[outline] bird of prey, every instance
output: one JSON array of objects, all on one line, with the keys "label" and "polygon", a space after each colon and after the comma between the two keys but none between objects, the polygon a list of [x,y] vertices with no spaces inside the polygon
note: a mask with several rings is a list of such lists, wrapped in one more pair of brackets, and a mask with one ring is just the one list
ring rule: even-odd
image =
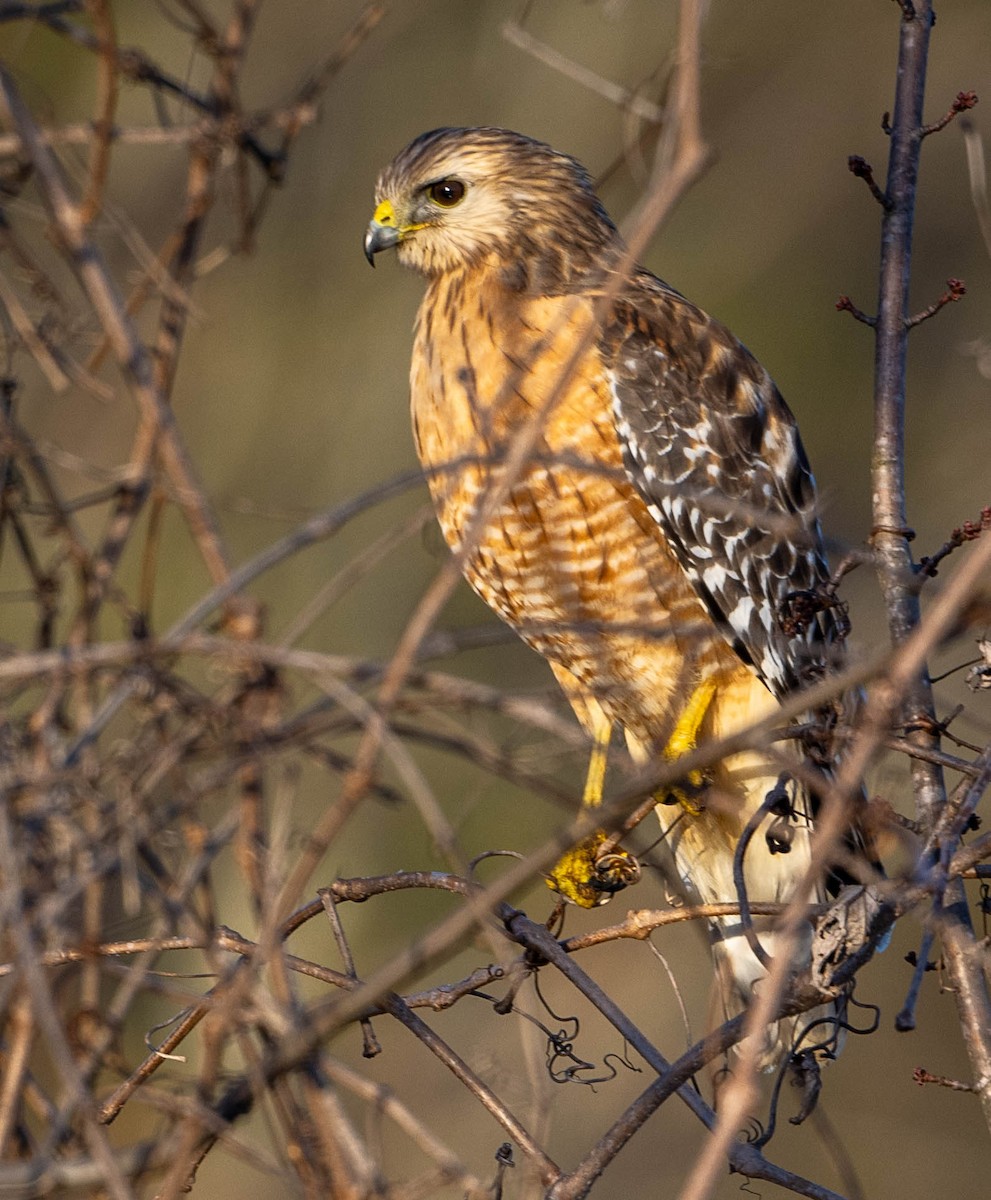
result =
[{"label": "bird of prey", "polygon": [[[549,663],[594,745],[583,802],[601,801],[606,748],[616,726],[640,761],[671,761],[773,714],[782,701],[832,668],[840,643],[837,618],[824,597],[829,582],[812,476],[794,418],[767,372],[727,329],[644,268],[621,269],[624,245],[579,162],[539,141],[498,128],[441,128],[415,138],[381,173],[364,245],[369,261],[386,248],[427,280],[412,353],[411,400],[414,435],[442,528],[474,590]],[[786,901],[809,866],[813,805],[795,744],[734,754],[704,770],[693,770],[656,797],[658,813],[684,884],[704,903],[737,901],[733,854],[749,821],[762,821],[746,850],[742,869],[749,901]],[[569,900],[592,907],[625,883],[635,864],[600,832],[568,853],[551,874],[550,884]],[[725,1013],[740,1011],[767,970],[737,916],[710,922]],[[783,1020],[769,1030],[762,1061],[771,1064],[796,1036],[794,1024]],[[757,918],[753,927],[772,956],[776,935]]]}]

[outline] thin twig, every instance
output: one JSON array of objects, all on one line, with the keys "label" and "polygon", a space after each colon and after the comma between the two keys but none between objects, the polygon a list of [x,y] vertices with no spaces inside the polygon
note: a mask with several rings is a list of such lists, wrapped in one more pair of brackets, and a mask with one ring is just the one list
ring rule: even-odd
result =
[{"label": "thin twig", "polygon": [[100,211],[110,163],[113,130],[118,98],[117,45],[113,14],[108,0],[86,0],[86,8],[93,22],[99,44],[98,55],[98,114],[92,122],[91,144],[88,180],[85,194],[80,206],[79,219],[84,226],[90,224]]},{"label": "thin twig", "polygon": [[610,103],[654,125],[662,125],[665,119],[665,110],[638,94],[608,80],[557,51],[551,46],[533,36],[516,21],[509,21],[502,26],[502,36],[513,45],[575,82],[581,87],[602,96]]},{"label": "thin twig", "polygon": [[863,179],[877,203],[886,211],[891,209],[891,202],[885,193],[881,191],[875,180],[871,164],[860,155],[851,155],[848,160],[848,168],[855,177]]},{"label": "thin twig", "polygon": [[985,532],[991,529],[991,505],[985,505],[977,521],[964,521],[962,525],[953,529],[945,544],[932,555],[921,557],[918,566],[919,573],[931,577],[937,576],[939,564],[955,550],[967,542],[975,541]]},{"label": "thin twig", "polygon": [[152,365],[147,352],[126,312],[101,255],[88,238],[77,207],[70,197],[61,172],[49,148],[38,137],[37,128],[10,75],[0,65],[0,90],[43,185],[41,193],[71,262],[112,343],[120,365],[130,383],[145,418],[159,431],[161,455],[170,473],[180,503],[202,547],[204,557],[218,583],[229,576],[226,551],[174,418],[159,390],[154,387]]},{"label": "thin twig", "polygon": [[972,1085],[940,1075],[935,1075],[920,1067],[916,1067],[912,1074],[913,1081],[922,1086],[929,1084],[935,1084],[949,1089],[964,1092],[973,1093],[978,1090]]},{"label": "thin twig", "polygon": [[934,932],[928,928],[924,933],[917,956],[911,981],[904,1005],[895,1018],[895,1028],[900,1032],[912,1031],[915,1027],[915,1011],[925,972],[930,968],[928,958],[934,939]]},{"label": "thin twig", "polygon": [[934,123],[922,126],[919,130],[919,137],[923,138],[940,131],[944,128],[955,118],[962,113],[970,110],[978,103],[978,97],[974,91],[968,91],[958,93],[946,114]]},{"label": "thin twig", "polygon": [[946,305],[958,302],[966,293],[964,282],[956,278],[948,278],[947,283],[947,290],[935,301],[926,308],[915,314],[905,318],[906,327],[911,329],[932,317]]},{"label": "thin twig", "polygon": [[872,328],[876,328],[878,319],[876,316],[871,316],[865,313],[855,305],[848,295],[841,295],[835,303],[835,310],[849,312],[856,320]]}]

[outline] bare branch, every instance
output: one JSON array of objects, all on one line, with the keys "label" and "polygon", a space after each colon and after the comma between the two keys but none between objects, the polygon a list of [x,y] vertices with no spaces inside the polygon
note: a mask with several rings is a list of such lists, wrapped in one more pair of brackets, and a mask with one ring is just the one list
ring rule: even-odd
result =
[{"label": "bare branch", "polygon": [[922,126],[919,131],[919,136],[924,138],[945,128],[955,117],[975,107],[978,101],[976,93],[972,91],[958,93],[949,110],[944,116],[934,123]]},{"label": "bare branch", "polygon": [[905,319],[906,328],[911,329],[932,317],[942,308],[948,304],[958,302],[966,293],[966,288],[962,280],[951,278],[947,280],[947,290],[934,302],[925,309]]},{"label": "bare branch", "polygon": [[991,505],[985,505],[977,521],[966,521],[960,526],[953,529],[946,543],[932,555],[921,557],[918,566],[919,573],[934,578],[938,573],[938,565],[955,550],[967,542],[974,541],[991,528]]},{"label": "bare branch", "polygon": [[913,1072],[913,1081],[922,1086],[929,1084],[935,1084],[953,1090],[972,1093],[977,1090],[973,1086],[939,1075],[935,1075],[918,1066]]},{"label": "bare branch", "polygon": [[510,43],[574,81],[580,86],[602,96],[611,103],[654,125],[662,125],[666,114],[662,108],[641,96],[602,77],[593,71],[575,62],[532,35],[516,21],[509,21],[502,26],[502,35]]},{"label": "bare branch", "polygon": [[[928,47],[933,18],[931,0],[918,0],[911,17],[901,23],[896,98],[890,133],[891,146],[886,194],[893,207],[883,215],[881,270],[875,365],[875,445],[873,466],[874,528],[872,540],[892,638],[895,645],[909,642],[920,620],[918,591],[914,584],[915,567],[908,546],[904,477],[904,420],[909,322],[907,309],[916,190],[923,126],[922,113]],[[980,1086],[986,1121],[991,1130],[991,997],[986,976],[977,965],[965,899],[960,883],[950,883],[946,903],[953,919],[943,924],[944,946],[968,1052]],[[908,682],[902,713],[910,742],[932,750],[939,750],[931,685],[922,659],[918,677]],[[935,763],[914,757],[911,762],[918,821],[925,830],[935,830],[947,803],[941,769]],[[969,107],[970,101],[962,92],[958,99],[962,107]]]},{"label": "bare branch", "polygon": [[874,178],[873,169],[866,159],[858,155],[851,155],[848,160],[848,168],[855,177],[864,179],[873,197],[884,210],[888,211],[892,208],[892,203],[885,193],[881,191]]},{"label": "bare branch", "polygon": [[876,316],[870,316],[857,307],[847,295],[842,295],[837,300],[835,304],[836,310],[849,312],[856,320],[867,325],[872,328],[876,328],[878,319]]},{"label": "bare branch", "polygon": [[117,49],[115,28],[109,0],[86,0],[86,7],[95,27],[99,45],[98,54],[99,63],[98,78],[99,95],[98,102],[98,114],[93,121],[88,184],[85,196],[80,207],[79,219],[84,226],[89,224],[100,211],[110,160],[112,138],[118,95],[118,76],[116,67]]}]

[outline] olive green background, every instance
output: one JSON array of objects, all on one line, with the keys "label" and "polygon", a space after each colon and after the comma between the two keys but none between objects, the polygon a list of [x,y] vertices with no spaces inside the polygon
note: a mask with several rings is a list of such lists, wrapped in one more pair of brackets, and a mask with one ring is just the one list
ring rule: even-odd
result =
[{"label": "olive green background", "polygon": [[[500,27],[519,13],[517,0],[397,0],[325,94],[320,121],[295,146],[285,186],[273,196],[253,254],[229,262],[199,282],[173,403],[238,562],[257,552],[307,513],[345,500],[415,465],[406,412],[410,331],[422,285],[383,254],[372,273],[360,252],[377,170],[416,133],[443,124],[494,124],[520,129],[576,156],[598,175],[623,152],[626,119],[607,102],[507,43]],[[833,306],[843,292],[868,312],[875,308],[880,210],[845,161],[861,153],[884,179],[887,146],[880,119],[893,102],[898,12],[891,0],[716,0],[704,32],[703,128],[716,160],[650,245],[646,265],[729,325],[769,368],[798,418],[820,484],[825,528],[839,548],[861,544],[869,531],[873,335]],[[912,291],[917,310],[935,300],[950,275],[965,278],[969,294],[913,334],[907,416],[909,518],[924,554],[991,499],[991,265],[973,213],[961,129],[954,124],[924,143]],[[895,1035],[892,1024],[911,973],[901,957],[919,942],[918,921],[904,920],[889,951],[863,975],[858,995],[883,1006],[879,1032],[854,1039],[827,1073],[823,1107],[872,1199],[986,1195],[991,1153],[976,1099],[911,1083],[912,1066],[968,1079],[951,997],[928,975],[915,1034]],[[606,78],[657,96],[674,47],[674,2],[542,0],[532,6],[527,30]],[[330,652],[386,659],[445,553],[430,533],[413,537],[313,625],[300,644]],[[263,6],[242,83],[245,106],[279,106],[357,17],[361,4],[285,0]],[[560,822],[560,812],[436,751],[415,751],[470,854],[494,846],[531,849]],[[406,1033],[379,1021],[384,1053],[363,1069],[395,1090],[482,1175],[504,1135]],[[983,98],[971,118],[982,129],[991,100],[991,11],[986,0],[946,0],[933,34],[927,97],[929,119],[940,117],[958,91],[973,88]],[[108,468],[126,461],[136,417],[124,399],[108,404],[76,392],[55,398],[40,384],[24,390],[21,413],[32,432]],[[85,119],[93,109],[90,63],[44,30],[0,26],[0,49],[36,111],[52,121]],[[674,1196],[703,1140],[700,1126],[673,1100],[639,1134],[599,1184],[597,1198]],[[273,636],[362,546],[423,504],[423,490],[383,506],[259,582]],[[109,182],[112,202],[154,247],[173,225],[184,183],[185,150],[119,146]],[[638,943],[590,951],[581,960],[673,1058],[685,1040],[665,972]],[[441,864],[410,807],[362,809],[318,879]],[[527,1120],[537,1122],[511,1021],[470,1000],[433,1021]],[[649,1081],[622,1068],[617,1080],[595,1088],[550,1087],[534,1103],[550,1124],[549,1151],[567,1166]],[[451,906],[436,895],[373,902],[344,916],[365,974]],[[117,4],[120,37],[195,81],[208,70],[152,3]],[[153,623],[164,629],[209,587],[180,519],[172,513]],[[512,642],[439,664],[506,688],[551,692],[547,668]],[[704,1026],[709,964],[698,935],[680,929],[654,938],[674,967],[698,1033]],[[792,1130],[784,1116],[769,1157],[845,1192],[812,1127]],[[219,1150],[201,1169],[198,1194],[272,1195],[273,1183]],[[887,630],[869,567],[850,578],[855,654],[883,645]],[[991,726],[989,700],[962,691],[958,678],[940,690],[941,711],[964,698],[958,733],[982,744]],[[606,911],[569,917],[569,929],[588,928],[662,901],[661,884],[653,879]],[[643,175],[623,161],[601,189],[608,208],[620,220],[638,198]],[[327,778],[304,770],[291,817],[297,836],[328,801]],[[228,171],[204,247],[215,247],[236,232],[233,176]],[[584,1012],[579,1051],[597,1062],[623,1048],[602,1023]],[[472,625],[493,620],[463,586],[449,602],[443,625]],[[873,788],[911,812],[900,766],[881,767]],[[383,1121],[386,1159],[400,1175],[419,1160]],[[219,916],[251,934],[234,870]],[[121,116],[137,124],[156,120],[145,92],[126,88]],[[428,979],[446,982],[490,957],[480,944]],[[576,1011],[575,996],[552,983],[547,990],[559,1013]],[[292,948],[334,962],[314,931]],[[540,918],[550,905],[539,885],[519,901]],[[560,774],[579,788],[581,759],[561,755]],[[133,270],[119,241],[109,238],[119,275]],[[944,654],[944,666],[972,656],[966,639]],[[332,1049],[360,1064],[355,1034]],[[716,1195],[738,1196],[742,1180],[726,1177]],[[508,1196],[519,1196],[519,1169],[508,1180]],[[253,1118],[250,1137],[267,1137],[262,1120]],[[68,492],[84,485],[64,474]],[[783,1194],[759,1183],[761,1197]]]}]

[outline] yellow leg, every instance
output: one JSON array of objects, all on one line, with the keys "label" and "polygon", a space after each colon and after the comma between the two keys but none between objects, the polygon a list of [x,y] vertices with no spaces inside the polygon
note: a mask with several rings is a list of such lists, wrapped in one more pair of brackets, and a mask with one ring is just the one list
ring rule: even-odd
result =
[{"label": "yellow leg", "polygon": [[[596,830],[563,855],[548,876],[548,886],[566,899],[582,907],[590,908],[606,902],[612,894],[633,882],[639,877],[639,865],[631,854],[613,845],[603,853],[603,844],[608,841],[604,830]],[[612,722],[595,702],[585,698],[582,703],[582,722],[592,735],[593,741],[582,799],[582,808],[597,808],[602,804],[609,747],[612,733]]]},{"label": "yellow leg", "polygon": [[596,722],[593,745],[588,765],[581,806],[589,808],[601,806],[604,788],[609,746],[612,734],[612,723],[602,715],[603,720]]},{"label": "yellow leg", "polygon": [[[710,679],[699,684],[689,698],[688,702],[680,714],[663,752],[664,758],[671,762],[695,749],[698,743],[698,733],[716,692],[716,681]],[[685,775],[688,787],[673,785],[659,799],[664,803],[678,802],[693,816],[702,811],[694,796],[704,787],[705,781],[702,771],[692,770]]]}]

